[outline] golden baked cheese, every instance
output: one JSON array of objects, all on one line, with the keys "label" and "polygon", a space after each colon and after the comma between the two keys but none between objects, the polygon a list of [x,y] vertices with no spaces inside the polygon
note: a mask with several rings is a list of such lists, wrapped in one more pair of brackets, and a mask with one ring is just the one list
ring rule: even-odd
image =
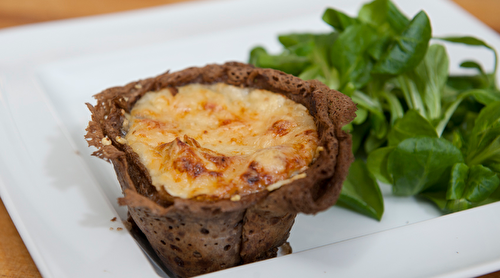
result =
[{"label": "golden baked cheese", "polygon": [[264,90],[237,87],[221,83],[210,85],[194,84],[147,93],[136,103],[127,118],[125,142],[139,155],[141,161],[148,169],[154,186],[159,190],[163,189],[173,196],[184,198],[198,198],[238,200],[242,196],[267,189],[274,190],[287,181],[306,176],[303,172],[315,157],[318,147],[316,126],[312,117],[305,107],[281,95]]}]

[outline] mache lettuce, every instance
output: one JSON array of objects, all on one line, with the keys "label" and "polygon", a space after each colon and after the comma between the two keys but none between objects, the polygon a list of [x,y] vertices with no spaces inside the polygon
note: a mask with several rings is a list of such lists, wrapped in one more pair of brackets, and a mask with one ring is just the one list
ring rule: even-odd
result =
[{"label": "mache lettuce", "polygon": [[[250,53],[250,62],[256,66],[274,68],[307,79],[316,79],[351,97],[358,107],[356,120],[344,128],[350,131],[353,137],[353,152],[356,158],[351,168],[340,197],[339,203],[361,213],[380,220],[384,209],[383,201],[377,181],[392,185],[393,194],[403,196],[422,196],[432,201],[445,213],[454,212],[500,200],[500,91],[496,85],[497,53],[490,45],[475,37],[441,37],[432,39],[432,27],[427,14],[422,10],[412,18],[407,18],[390,0],[377,0],[363,5],[355,18],[332,8],[325,9],[322,20],[333,28],[332,32],[322,34],[298,33],[280,35],[278,39],[283,46],[282,54],[269,54],[263,47],[256,47]],[[492,51],[494,58],[494,70],[488,74],[476,61],[464,61],[459,66],[477,71],[475,75],[458,76],[449,74],[449,58],[445,46],[439,42],[455,43],[487,48]]]}]

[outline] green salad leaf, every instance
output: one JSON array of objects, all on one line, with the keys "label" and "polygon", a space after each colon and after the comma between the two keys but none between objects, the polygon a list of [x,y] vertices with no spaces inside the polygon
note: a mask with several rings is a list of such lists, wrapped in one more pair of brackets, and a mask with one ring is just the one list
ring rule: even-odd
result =
[{"label": "green salad leaf", "polygon": [[460,199],[463,197],[467,183],[468,178],[469,174],[469,167],[464,163],[457,163],[453,165],[450,177],[449,185],[448,189],[446,193],[446,200],[455,200]]},{"label": "green salad leaf", "polygon": [[340,76],[340,88],[345,87],[349,82],[356,88],[363,87],[369,80],[370,76],[370,72],[374,64],[370,58],[367,49],[376,41],[376,34],[371,26],[364,24],[354,24],[345,29],[338,37],[331,47],[330,56],[331,64],[338,69]]},{"label": "green salad leaf", "polygon": [[471,165],[487,163],[500,163],[500,102],[495,102],[482,109],[477,118],[473,129],[470,135],[469,143],[466,157],[466,161]]},{"label": "green salad leaf", "polygon": [[443,176],[449,176],[452,165],[463,161],[463,157],[460,151],[450,142],[444,139],[438,138],[420,137],[406,139],[397,145],[395,149],[389,154],[388,161],[388,171],[393,180],[393,194],[403,196],[411,196],[420,193],[443,180]]},{"label": "green salad leaf", "polygon": [[388,184],[392,184],[393,180],[392,176],[389,172],[388,165],[388,160],[389,156],[396,147],[383,147],[375,150],[370,153],[367,158],[367,166],[371,173],[380,181]]},{"label": "green salad leaf", "polygon": [[394,124],[390,132],[387,137],[389,146],[393,146],[397,145],[402,141],[409,138],[418,137],[423,137],[438,138],[436,130],[428,120],[420,115],[416,110],[408,110],[406,114]]},{"label": "green salad leaf", "polygon": [[382,195],[376,180],[374,176],[370,172],[363,161],[357,160],[351,166],[348,175],[344,183],[338,202],[338,204],[352,209],[356,211],[379,220],[381,219],[384,211],[384,205],[382,199]]},{"label": "green salad leaf", "polygon": [[427,50],[432,33],[429,19],[425,13],[422,11],[417,14],[399,36],[395,37],[387,52],[384,53],[381,58],[374,67],[373,73],[398,75],[403,73],[418,65],[423,58]]},{"label": "green salad leaf", "polygon": [[422,62],[415,69],[416,74],[419,76],[420,80],[425,80],[423,91],[423,99],[429,119],[439,119],[442,114],[441,95],[447,80],[448,75],[449,59],[445,48],[441,45],[431,45],[428,50]]},{"label": "green salad leaf", "polygon": [[339,11],[329,8],[323,13],[322,20],[334,28],[339,31],[343,31],[348,27],[358,22],[358,20],[354,18],[350,17],[343,13]]}]

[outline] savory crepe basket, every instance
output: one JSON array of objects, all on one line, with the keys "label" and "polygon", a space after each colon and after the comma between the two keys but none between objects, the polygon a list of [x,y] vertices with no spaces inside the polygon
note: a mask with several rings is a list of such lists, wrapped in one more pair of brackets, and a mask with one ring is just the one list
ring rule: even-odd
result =
[{"label": "savory crepe basket", "polygon": [[[246,64],[230,62],[222,65],[210,65],[199,68],[190,68],[177,72],[163,74],[157,77],[130,83],[122,87],[110,88],[96,95],[97,105],[87,104],[92,114],[85,138],[90,145],[99,149],[92,154],[112,163],[125,196],[119,199],[119,204],[128,206],[130,218],[141,230],[167,268],[180,277],[189,277],[276,256],[277,248],[286,242],[296,214],[300,212],[312,214],[325,210],[335,203],[340,193],[342,183],[353,159],[350,135],[341,129],[355,117],[356,106],[348,97],[315,80],[305,81],[277,70],[256,68]],[[129,113],[138,99],[148,92],[169,88],[174,94],[177,87],[192,83],[210,84],[221,82],[236,86],[264,89],[281,94],[306,107],[315,121],[320,145],[323,149],[305,172],[306,176],[272,191],[264,191],[244,196],[239,201],[223,200],[202,201],[174,197],[163,191],[159,191],[153,186],[148,171],[132,148],[120,140],[124,133],[125,112]]]}]

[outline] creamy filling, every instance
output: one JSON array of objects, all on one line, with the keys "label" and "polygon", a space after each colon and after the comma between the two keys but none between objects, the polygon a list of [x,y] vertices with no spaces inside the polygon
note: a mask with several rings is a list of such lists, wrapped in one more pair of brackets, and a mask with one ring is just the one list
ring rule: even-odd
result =
[{"label": "creamy filling", "polygon": [[305,176],[304,171],[316,156],[318,145],[316,126],[312,117],[304,106],[281,95],[264,90],[244,88],[219,83],[212,85],[193,84],[145,94],[134,106],[127,118],[125,142],[139,155],[141,161],[148,169],[154,186],[159,190],[163,189],[173,196],[184,198],[209,198],[239,200],[241,196],[264,190],[274,190],[294,180]]}]

